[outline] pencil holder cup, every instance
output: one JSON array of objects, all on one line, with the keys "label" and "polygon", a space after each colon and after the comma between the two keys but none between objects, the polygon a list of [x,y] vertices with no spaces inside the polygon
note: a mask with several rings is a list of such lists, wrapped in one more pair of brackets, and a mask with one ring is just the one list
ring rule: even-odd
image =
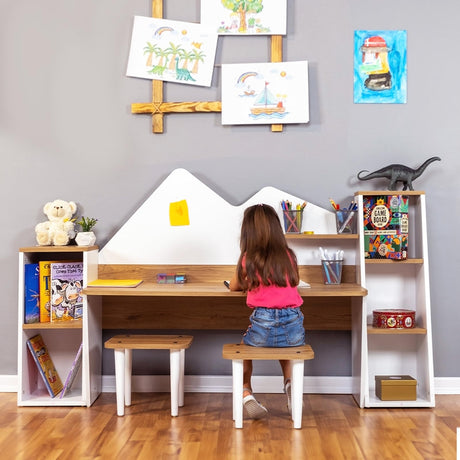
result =
[{"label": "pencil holder cup", "polygon": [[336,225],[338,234],[347,233],[356,234],[356,217],[357,211],[349,210],[336,210]]},{"label": "pencil holder cup", "polygon": [[303,210],[283,210],[284,225],[285,233],[301,233],[302,224],[303,216]]},{"label": "pencil holder cup", "polygon": [[342,272],[343,260],[321,260],[323,276],[324,284],[330,285],[337,284],[341,283]]}]

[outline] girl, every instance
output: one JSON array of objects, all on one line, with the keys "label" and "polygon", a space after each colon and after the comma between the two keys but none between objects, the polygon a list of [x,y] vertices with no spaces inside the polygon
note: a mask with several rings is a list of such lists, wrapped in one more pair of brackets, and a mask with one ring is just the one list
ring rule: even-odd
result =
[{"label": "girl", "polygon": [[[303,325],[303,315],[300,308],[303,302],[298,292],[299,275],[296,256],[288,246],[277,214],[273,207],[265,204],[258,204],[245,209],[241,230],[240,243],[241,253],[237,264],[236,271],[230,282],[230,290],[236,291],[241,290],[247,292],[247,306],[253,309],[250,319],[250,325],[244,335],[243,343],[253,346],[276,347],[284,347],[299,346],[305,344],[305,331]],[[244,360],[243,371],[243,400],[245,408],[251,418],[256,419],[265,417],[269,411],[256,400],[252,394],[251,378],[252,374],[252,361]],[[287,360],[280,360],[284,381],[284,390],[287,396],[288,409],[291,410],[290,392],[291,388],[291,363]]]}]

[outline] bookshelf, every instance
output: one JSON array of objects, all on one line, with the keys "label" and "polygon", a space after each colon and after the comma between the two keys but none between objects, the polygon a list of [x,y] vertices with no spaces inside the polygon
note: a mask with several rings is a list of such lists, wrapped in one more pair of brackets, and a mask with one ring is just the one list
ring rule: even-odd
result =
[{"label": "bookshelf", "polygon": [[[360,191],[355,193],[355,199],[358,203],[360,251],[359,270],[361,285],[368,289],[368,296],[363,299],[363,311],[361,329],[362,372],[360,394],[355,397],[362,407],[435,407],[431,319],[430,291],[425,196],[424,191]],[[384,259],[366,259],[364,255],[363,196],[387,196],[389,195],[406,195],[409,199],[409,222],[408,255],[406,260],[399,261]],[[415,401],[383,401],[375,396],[375,375],[410,375],[417,380],[417,397]],[[372,327],[372,311],[380,308],[404,308],[416,311],[416,326],[410,329],[378,329]]]},{"label": "bookshelf", "polygon": [[[97,278],[98,266],[98,248],[94,246],[87,247],[79,246],[37,246],[19,248],[18,305],[18,397],[17,402],[19,406],[90,406],[100,392],[100,355],[97,350],[101,349],[101,313],[97,303],[93,303],[90,311],[84,296],[83,319],[73,321],[42,323],[24,324],[24,266],[28,263],[37,263],[41,260],[69,261],[82,261],[84,269],[83,278],[85,287],[89,281]],[[83,355],[82,366],[74,382],[71,392],[62,399],[58,396],[51,398],[48,393],[34,361],[28,350],[26,341],[37,334],[41,334],[47,346],[49,352],[63,383],[70,370],[81,343],[83,342]]]}]

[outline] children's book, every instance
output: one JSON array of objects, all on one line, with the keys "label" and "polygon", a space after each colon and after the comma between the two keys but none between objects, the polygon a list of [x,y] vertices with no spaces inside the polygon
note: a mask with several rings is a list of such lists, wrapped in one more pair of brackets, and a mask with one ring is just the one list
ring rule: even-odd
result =
[{"label": "children's book", "polygon": [[40,290],[40,322],[50,322],[50,269],[52,261],[40,261],[39,264]]},{"label": "children's book", "polygon": [[63,388],[62,382],[56,369],[43,339],[41,335],[39,334],[27,340],[27,345],[32,355],[40,374],[51,397],[54,398]]},{"label": "children's book", "polygon": [[60,395],[60,399],[64,398],[64,397],[71,389],[73,383],[81,367],[82,361],[82,356],[83,342],[80,346],[74,361],[68,374],[66,379],[62,390]]},{"label": "children's book", "polygon": [[83,296],[82,292],[83,286],[83,262],[57,262],[51,264],[51,322],[81,319],[83,312]]},{"label": "children's book", "polygon": [[140,279],[97,279],[88,283],[87,287],[136,287],[144,281]]},{"label": "children's book", "polygon": [[24,269],[24,323],[27,324],[36,323],[40,322],[40,306],[39,283],[39,263],[31,263],[29,264],[25,264]]}]

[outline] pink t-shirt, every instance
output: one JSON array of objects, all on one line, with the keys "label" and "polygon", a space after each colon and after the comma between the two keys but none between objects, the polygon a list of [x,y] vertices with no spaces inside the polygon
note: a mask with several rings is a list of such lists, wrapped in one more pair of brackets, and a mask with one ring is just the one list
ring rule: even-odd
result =
[{"label": "pink t-shirt", "polygon": [[[282,287],[274,285],[265,286],[261,284],[255,289],[248,291],[247,296],[247,305],[251,308],[259,307],[284,309],[285,308],[294,308],[302,305],[303,301],[296,287],[293,287],[288,284],[286,287]],[[242,261],[243,266],[245,269],[245,256]]]}]

